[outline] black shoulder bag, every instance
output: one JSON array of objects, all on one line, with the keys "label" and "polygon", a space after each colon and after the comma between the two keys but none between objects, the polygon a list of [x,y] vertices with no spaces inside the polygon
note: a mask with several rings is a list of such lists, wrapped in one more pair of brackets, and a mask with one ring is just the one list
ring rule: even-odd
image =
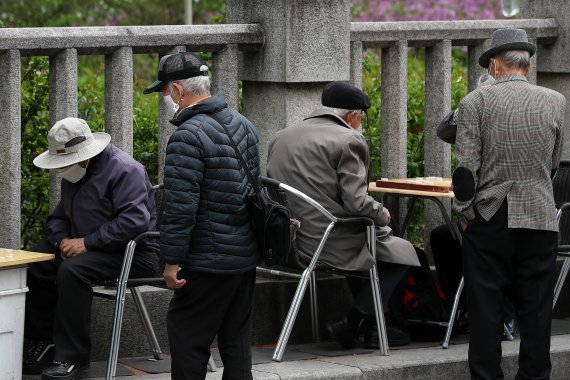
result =
[{"label": "black shoulder bag", "polygon": [[260,187],[248,167],[246,162],[243,157],[225,124],[216,114],[209,114],[209,116],[222,126],[230,141],[231,145],[234,150],[242,168],[246,173],[248,179],[254,190],[254,195],[245,195],[245,203],[249,210],[253,227],[255,231],[259,250],[266,266],[282,265],[286,262],[291,243],[291,222],[289,210],[285,207],[271,198],[266,187]]}]

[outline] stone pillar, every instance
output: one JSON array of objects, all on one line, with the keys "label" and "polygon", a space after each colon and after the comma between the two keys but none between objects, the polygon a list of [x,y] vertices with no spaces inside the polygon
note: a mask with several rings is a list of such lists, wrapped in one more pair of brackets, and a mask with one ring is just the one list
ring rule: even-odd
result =
[{"label": "stone pillar", "polygon": [[[164,178],[164,168],[166,152],[166,146],[171,135],[177,128],[169,122],[172,118],[174,114],[174,111],[168,107],[163,98],[162,93],[158,93],[158,100],[158,153],[159,160],[158,165],[158,173],[159,183],[162,183]],[[173,54],[184,51],[186,50],[184,46],[177,46],[165,54]],[[160,55],[160,58],[164,55]]]},{"label": "stone pillar", "polygon": [[[50,125],[46,127],[48,130],[59,120],[69,117],[77,117],[77,111],[78,86],[77,81],[77,50],[72,48],[66,49],[51,57],[49,61],[49,115]],[[50,171],[49,204],[49,211],[53,210],[57,204],[60,198],[60,188],[61,178],[55,175],[55,171]]]},{"label": "stone pillar", "polygon": [[362,89],[363,85],[362,81],[362,77],[363,49],[362,42],[358,41],[354,41],[356,42],[351,42],[350,47],[350,82],[354,85]]},{"label": "stone pillar", "polygon": [[566,96],[567,104],[566,103],[565,138],[562,155],[564,159],[570,159],[570,61],[567,56],[570,51],[570,2],[566,0],[521,0],[521,18],[533,19],[550,18],[555,18],[559,25],[558,38],[553,44],[548,46],[538,45],[537,54],[538,58],[536,62],[537,66],[536,81],[538,85],[550,88],[559,92]]},{"label": "stone pillar", "polygon": [[479,44],[475,45],[469,45],[468,48],[468,93],[476,89],[478,80],[481,75],[485,74],[487,70],[479,65],[478,61],[481,54],[486,51],[489,44],[489,40],[485,40],[485,41]]},{"label": "stone pillar", "polygon": [[242,81],[243,112],[256,126],[260,134],[260,148],[262,168],[264,168],[267,158],[267,144],[276,132],[288,126],[296,124],[320,106],[320,97],[322,89],[327,82],[339,80],[346,81],[350,80],[350,0],[329,0],[315,1],[293,0],[227,0],[227,23],[259,23],[264,28],[265,42],[261,51],[245,52],[242,55],[240,76]]},{"label": "stone pillar", "polygon": [[212,93],[223,95],[230,108],[238,109],[239,103],[239,79],[238,72],[239,62],[238,45],[228,45],[222,49],[213,53],[212,60]]},{"label": "stone pillar", "polygon": [[133,155],[133,60],[131,47],[123,47],[106,56],[105,59],[105,104],[106,130],[112,137],[112,143],[126,152]]},{"label": "stone pillar", "polygon": [[[436,128],[445,115],[451,111],[451,40],[445,40],[426,48],[425,61],[425,103],[424,144],[424,176],[451,177],[451,146],[437,137]],[[437,205],[426,199],[425,206],[424,240],[426,244],[426,251],[430,252],[429,237],[432,229],[445,222]],[[446,206],[450,212],[450,201],[445,201]]]},{"label": "stone pillar", "polygon": [[0,221],[0,246],[15,249],[20,249],[21,197],[21,136],[21,89],[20,52],[16,50],[8,50],[0,54],[0,92],[4,95],[0,96],[0,128],[2,135],[0,142],[0,164],[3,169],[0,172],[0,210],[2,210],[2,217]]}]

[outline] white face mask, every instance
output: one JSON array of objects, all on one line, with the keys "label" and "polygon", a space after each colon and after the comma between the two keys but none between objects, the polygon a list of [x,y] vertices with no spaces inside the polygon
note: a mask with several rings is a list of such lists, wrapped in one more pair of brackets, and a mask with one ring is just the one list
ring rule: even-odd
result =
[{"label": "white face mask", "polygon": [[163,98],[167,106],[167,107],[171,108],[174,112],[175,113],[178,111],[179,107],[179,105],[175,103],[171,97],[169,96],[164,96]]},{"label": "white face mask", "polygon": [[77,164],[76,164],[63,168],[56,169],[56,173],[71,183],[75,183],[82,179],[86,174],[86,169]]},{"label": "white face mask", "polygon": [[359,125],[357,129],[356,127],[356,131],[362,134],[363,132],[363,130],[362,125]]}]

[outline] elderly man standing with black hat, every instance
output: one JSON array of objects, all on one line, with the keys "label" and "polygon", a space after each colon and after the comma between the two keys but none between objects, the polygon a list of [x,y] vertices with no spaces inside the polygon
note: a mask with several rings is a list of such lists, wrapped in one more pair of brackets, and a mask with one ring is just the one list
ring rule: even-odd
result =
[{"label": "elderly man standing with black hat", "polygon": [[497,80],[492,84],[475,90],[462,100],[458,108],[456,150],[458,167],[454,175],[454,185],[458,190],[452,206],[463,218],[463,261],[471,328],[469,362],[472,379],[502,379],[501,360],[501,343],[504,301],[506,296],[514,303],[521,339],[517,379],[549,379],[551,370],[550,353],[550,334],[558,228],[550,174],[559,165],[564,124],[565,98],[557,92],[528,83],[526,76],[530,68],[530,58],[537,48],[528,42],[526,31],[518,29],[503,29],[493,32],[490,49],[481,55],[479,62]]},{"label": "elderly man standing with black hat", "polygon": [[216,336],[224,368],[223,379],[251,379],[251,320],[256,267],[260,259],[249,213],[244,202],[244,196],[252,191],[252,186],[238,159],[240,154],[257,182],[260,175],[257,131],[250,121],[236,111],[229,108],[222,96],[211,96],[208,69],[194,54],[184,52],[165,56],[160,60],[157,81],[146,89],[144,93],[161,92],[175,112],[172,122],[177,128],[170,138],[166,150],[163,211],[161,227],[160,252],[166,263],[164,277],[169,288],[176,289],[167,314],[167,325],[172,361],[172,380],[205,378],[210,346]]},{"label": "elderly man standing with black hat", "polygon": [[[387,225],[390,221],[390,213],[369,195],[367,177],[369,162],[368,145],[360,130],[363,111],[371,106],[366,94],[355,86],[342,82],[333,82],[325,86],[322,95],[322,103],[326,108],[315,111],[298,125],[279,131],[269,146],[267,173],[270,177],[297,188],[314,199],[336,216],[362,216],[372,218],[377,226],[377,257],[379,265],[382,298],[385,308],[397,283],[402,279],[410,265],[417,266],[419,262],[413,246],[405,240],[393,236],[391,230]],[[322,260],[337,268],[345,270],[368,270],[372,264],[372,259],[366,248],[365,229],[338,225],[331,233],[321,255]],[[353,306],[343,320],[328,325],[329,331],[343,347],[350,348],[357,344],[359,328],[364,320],[368,320],[364,344],[374,348],[378,347],[377,331],[372,322],[374,315],[373,302],[370,287],[359,281],[350,283],[355,297]],[[303,207],[292,197],[288,201],[297,218],[301,220],[301,228],[297,233],[296,243],[303,259],[303,252],[314,252],[322,234],[329,222],[316,210]],[[390,346],[407,344],[410,339],[406,332],[393,326],[388,326],[387,331]]]}]

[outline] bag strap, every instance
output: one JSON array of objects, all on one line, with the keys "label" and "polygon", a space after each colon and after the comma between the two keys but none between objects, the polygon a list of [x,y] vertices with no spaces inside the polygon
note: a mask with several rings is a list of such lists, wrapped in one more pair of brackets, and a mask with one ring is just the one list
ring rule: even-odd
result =
[{"label": "bag strap", "polygon": [[230,143],[235,152],[239,162],[242,167],[246,173],[249,181],[253,187],[256,194],[260,192],[260,188],[253,176],[245,161],[230,133],[225,124],[218,115],[212,113],[207,115],[223,127],[224,130],[230,140]]}]

